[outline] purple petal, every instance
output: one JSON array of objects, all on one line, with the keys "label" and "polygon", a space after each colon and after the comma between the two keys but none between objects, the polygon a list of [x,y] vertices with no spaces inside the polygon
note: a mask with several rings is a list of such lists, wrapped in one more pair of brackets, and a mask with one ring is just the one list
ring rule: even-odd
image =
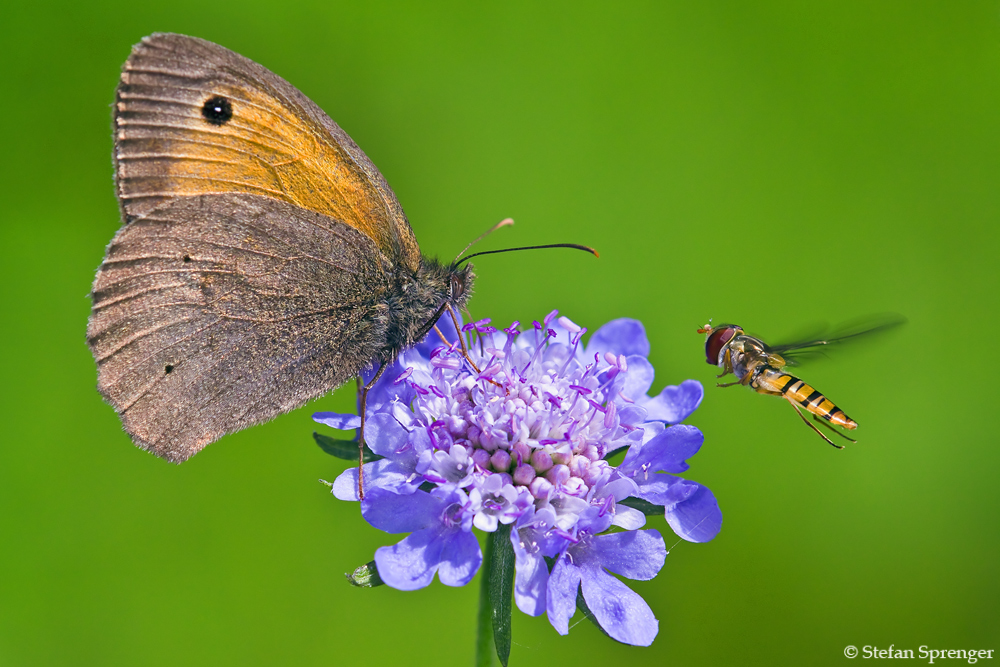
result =
[{"label": "purple petal", "polygon": [[477,540],[471,531],[457,530],[451,530],[443,537],[442,558],[438,570],[438,578],[443,585],[459,587],[466,585],[474,577],[482,562],[482,554]]},{"label": "purple petal", "polygon": [[637,320],[626,318],[622,318],[611,321],[604,325],[593,334],[587,344],[587,356],[592,358],[595,353],[603,354],[608,351],[626,356],[637,355],[648,357],[650,348],[643,325]]},{"label": "purple petal", "polygon": [[638,426],[647,420],[647,411],[643,407],[636,405],[622,402],[619,408],[618,414],[620,423],[629,426]]},{"label": "purple petal", "polygon": [[638,401],[646,398],[646,395],[654,380],[654,369],[645,357],[633,355],[627,358],[628,370],[625,379],[625,383],[621,393],[627,398],[633,401]]},{"label": "purple petal", "polygon": [[697,427],[687,425],[675,425],[666,429],[660,434],[641,445],[632,445],[619,468],[619,472],[634,479],[641,486],[644,479],[659,471],[678,473],[686,471],[689,466],[685,461],[699,450],[705,438]]},{"label": "purple petal", "polygon": [[612,513],[603,511],[602,507],[590,506],[578,513],[577,529],[592,534],[598,534],[608,529],[611,525],[614,517]]},{"label": "purple petal", "polygon": [[406,495],[397,494],[388,490],[376,488],[366,492],[365,497],[361,504],[363,518],[376,528],[389,533],[399,533],[419,530],[440,522],[440,516],[447,503],[443,500],[421,491]]},{"label": "purple petal", "polygon": [[414,464],[416,458],[411,447],[405,456],[400,455],[407,444],[409,434],[394,418],[391,414],[383,413],[378,413],[368,418],[365,425],[365,442],[376,454],[390,458],[396,461],[413,459]]},{"label": "purple petal", "polygon": [[613,638],[624,643],[637,646],[649,646],[653,641],[658,631],[658,622],[647,603],[637,594],[621,582],[598,567],[591,566],[583,569],[582,583],[582,592],[588,607],[601,627]]},{"label": "purple petal", "polygon": [[693,542],[707,542],[714,538],[721,529],[722,515],[714,496],[708,488],[696,482],[669,475],[657,474],[647,483],[641,486],[638,496],[648,501],[665,507],[665,519],[677,535],[683,539]]},{"label": "purple petal", "polygon": [[646,443],[663,432],[666,428],[665,423],[658,421],[648,421],[641,425],[643,430],[642,437],[642,443]]},{"label": "purple petal", "polygon": [[648,411],[647,420],[661,420],[671,424],[677,424],[690,416],[700,404],[705,394],[701,383],[695,380],[687,380],[676,386],[666,386],[659,395],[640,404]]},{"label": "purple petal", "polygon": [[587,559],[588,563],[597,564],[615,573],[631,579],[646,580],[654,578],[664,565],[666,552],[664,541],[657,530],[643,530],[614,533],[595,537],[589,547]]},{"label": "purple petal", "polygon": [[706,542],[711,540],[721,531],[722,519],[721,511],[713,494],[707,487],[693,482],[686,482],[696,488],[690,493],[686,499],[667,509],[665,514],[667,522],[679,537],[691,542]]},{"label": "purple petal", "polygon": [[636,530],[643,527],[646,521],[644,513],[628,506],[619,504],[616,507],[612,524],[622,528],[628,531]]},{"label": "purple petal", "polygon": [[423,529],[413,533],[400,542],[390,547],[382,547],[376,550],[375,561],[380,578],[388,585],[399,590],[417,590],[430,584],[437,566],[441,559],[442,543],[440,539],[441,527]]},{"label": "purple petal", "polygon": [[540,552],[529,552],[520,539],[518,528],[511,530],[510,538],[514,549],[516,573],[514,587],[514,595],[517,606],[522,612],[532,616],[538,616],[546,611],[546,588],[548,577],[548,568]]},{"label": "purple petal", "polygon": [[351,430],[360,428],[361,424],[361,419],[359,415],[328,412],[317,412],[312,415],[313,420],[339,430]]},{"label": "purple petal", "polygon": [[[382,459],[377,461],[364,464],[364,484],[366,497],[374,489],[384,489],[401,494],[410,494],[417,488],[422,480],[420,478],[414,479],[413,471],[389,459]],[[355,465],[341,473],[335,481],[332,488],[333,495],[340,500],[349,501],[358,501],[358,469]]]},{"label": "purple petal", "polygon": [[425,587],[431,583],[434,573],[438,572],[441,583],[451,586],[461,586],[469,582],[479,568],[482,559],[477,540],[469,532],[434,526],[413,533],[392,547],[382,547],[375,551],[375,560],[379,575],[386,584],[399,590],[414,590]]},{"label": "purple petal", "polygon": [[548,578],[547,593],[547,613],[550,623],[559,634],[564,635],[568,634],[569,629],[568,622],[575,612],[577,594],[582,575],[580,568],[573,565],[570,558],[564,554],[557,561]]}]

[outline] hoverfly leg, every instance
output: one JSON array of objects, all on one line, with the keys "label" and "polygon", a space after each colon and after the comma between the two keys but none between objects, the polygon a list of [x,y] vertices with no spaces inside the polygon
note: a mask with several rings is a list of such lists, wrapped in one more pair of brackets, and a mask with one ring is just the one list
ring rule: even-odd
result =
[{"label": "hoverfly leg", "polygon": [[856,444],[857,441],[847,436],[834,428],[832,425],[821,419],[817,416],[813,414],[813,419],[819,423],[820,425],[824,426],[839,436],[851,442]]},{"label": "hoverfly leg", "polygon": [[804,423],[817,433],[822,439],[832,446],[838,449],[843,449],[843,445],[838,445],[831,440],[805,418],[798,406],[789,399],[789,403],[795,410]]},{"label": "hoverfly leg", "polygon": [[360,397],[359,404],[359,411],[361,419],[361,423],[358,442],[359,446],[358,481],[358,491],[359,499],[363,500],[364,496],[363,489],[363,470],[365,443],[365,430],[366,416],[367,394],[383,373],[388,365],[386,362],[380,362],[379,368],[372,379],[367,384],[362,387],[360,374],[357,379],[357,383]]},{"label": "hoverfly leg", "polygon": [[734,381],[736,382],[724,383],[717,383],[717,387],[729,387],[734,386],[741,385],[744,383],[741,381]]}]

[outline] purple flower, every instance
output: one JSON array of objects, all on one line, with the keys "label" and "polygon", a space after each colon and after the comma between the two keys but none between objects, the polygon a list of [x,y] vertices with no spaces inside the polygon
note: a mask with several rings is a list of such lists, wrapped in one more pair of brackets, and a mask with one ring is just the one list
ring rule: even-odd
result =
[{"label": "purple flower", "polygon": [[[446,585],[463,585],[472,578],[483,559],[471,528],[489,532],[509,524],[516,569],[514,595],[518,608],[531,615],[547,613],[554,628],[565,635],[579,592],[601,627],[617,641],[647,646],[657,634],[658,623],[647,604],[609,571],[631,579],[651,579],[662,567],[666,553],[663,540],[655,530],[641,530],[647,517],[626,503],[631,496],[662,507],[669,525],[685,540],[706,542],[718,532],[722,519],[713,495],[704,486],[676,476],[702,444],[702,434],[693,426],[675,425],[688,417],[703,399],[700,383],[690,380],[649,397],[655,374],[647,359],[650,347],[641,323],[623,318],[604,325],[584,344],[585,329],[554,312],[521,331],[516,323],[500,331],[486,319],[455,329],[448,316],[437,323],[446,340],[433,333],[425,341],[401,354],[368,393],[366,444],[383,459],[364,464],[363,517],[385,532],[412,533],[396,545],[377,550],[375,562],[383,582],[407,591],[429,585],[435,573]],[[332,485],[335,496],[344,500],[357,500],[357,471],[349,468]],[[343,431],[360,427],[357,416],[319,413],[316,420]],[[619,449],[628,451],[620,467],[611,466],[606,457]],[[463,355],[458,336],[464,337],[469,356]],[[613,526],[625,531],[608,533]]]},{"label": "purple flower", "polygon": [[475,514],[473,521],[474,526],[485,532],[495,532],[498,523],[509,524],[525,513],[528,508],[534,506],[534,499],[526,487],[514,485],[506,482],[502,475],[493,475],[479,476],[469,495],[472,510]]},{"label": "purple flower", "polygon": [[362,515],[373,526],[390,533],[413,532],[402,541],[391,547],[383,547],[376,550],[375,560],[380,576],[386,584],[401,590],[414,590],[428,586],[436,571],[443,585],[463,586],[473,578],[483,559],[477,540],[471,533],[472,517],[465,494],[461,490],[445,487],[436,489],[430,493],[418,492],[408,495],[399,495],[383,489],[373,489],[362,502]]},{"label": "purple flower", "polygon": [[667,552],[662,538],[656,530],[639,530],[600,535],[586,535],[562,554],[556,562],[548,579],[547,613],[553,626],[560,634],[568,634],[568,622],[575,612],[578,589],[582,592],[585,602],[598,623],[612,638],[624,643],[640,646],[650,646],[658,631],[658,622],[646,602],[637,594],[611,575],[609,571],[631,579],[646,580],[654,578],[664,564]]}]

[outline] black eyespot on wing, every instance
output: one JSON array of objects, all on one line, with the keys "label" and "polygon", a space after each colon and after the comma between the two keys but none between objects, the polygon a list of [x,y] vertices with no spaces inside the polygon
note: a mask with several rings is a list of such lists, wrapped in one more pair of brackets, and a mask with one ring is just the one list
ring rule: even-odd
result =
[{"label": "black eyespot on wing", "polygon": [[231,102],[226,98],[221,96],[214,96],[206,101],[202,109],[202,114],[206,121],[214,125],[223,125],[231,119],[233,114]]},{"label": "black eyespot on wing", "polygon": [[167,375],[168,374],[172,372],[174,368],[174,366],[170,364],[168,364],[164,367],[164,371]]}]

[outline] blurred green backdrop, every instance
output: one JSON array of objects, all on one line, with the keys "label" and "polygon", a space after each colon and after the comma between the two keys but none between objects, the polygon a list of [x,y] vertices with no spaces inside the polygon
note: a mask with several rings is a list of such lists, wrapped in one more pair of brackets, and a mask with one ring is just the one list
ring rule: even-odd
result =
[{"label": "blurred green backdrop", "polygon": [[[1000,649],[1000,499],[992,333],[997,329],[1000,147],[1000,6],[999,2],[663,3],[624,6],[517,4],[234,3],[230,2],[18,2],[5,5],[0,37],[4,136],[0,206],[3,369],[0,463],[0,665],[470,664],[478,588],[431,587],[417,593],[351,589],[341,576],[395,539],[364,525],[355,505],[336,502],[316,479],[333,479],[344,466],[311,443],[313,410],[351,408],[352,388],[267,424],[226,438],[180,467],[135,449],[94,388],[96,369],[84,342],[90,281],[119,222],[112,186],[110,108],[120,67],[134,42],[154,31],[178,31],[214,40],[261,63],[299,87],[345,128],[380,168],[400,198],[425,252],[449,258],[494,221],[512,215],[518,222],[484,247],[562,241],[592,244],[602,258],[561,251],[480,258],[473,315],[530,321],[554,307],[592,330],[613,317],[632,316],[646,323],[659,386],[694,377],[706,383],[706,399],[692,420],[707,436],[688,476],[710,486],[724,510],[725,528],[711,544],[676,543],[659,578],[636,585],[660,619],[660,635],[649,650],[618,646],[585,621],[560,638],[545,620],[515,613],[512,665],[589,664],[841,664],[845,645]],[[808,431],[782,402],[738,389],[718,390],[694,329],[712,316],[777,339],[808,324],[886,311],[908,315],[907,327],[801,370],[861,424],[858,444],[836,452]]]}]

